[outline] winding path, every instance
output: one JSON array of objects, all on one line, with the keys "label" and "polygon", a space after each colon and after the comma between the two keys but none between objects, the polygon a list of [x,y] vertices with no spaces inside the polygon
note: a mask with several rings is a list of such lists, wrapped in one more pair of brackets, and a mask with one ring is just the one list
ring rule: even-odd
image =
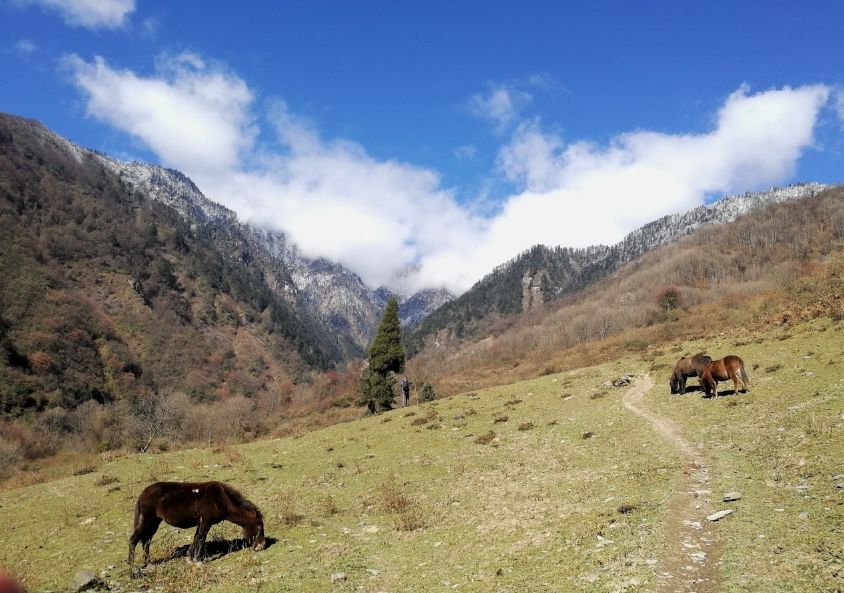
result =
[{"label": "winding path", "polygon": [[655,385],[647,374],[638,379],[622,397],[623,404],[627,409],[647,420],[658,433],[678,450],[682,458],[683,472],[675,488],[675,493],[669,502],[664,521],[665,553],[658,567],[658,592],[699,593],[713,593],[719,589],[719,547],[712,524],[705,517],[713,512],[711,494],[708,484],[710,477],[710,463],[700,448],[687,441],[676,424],[648,410],[645,405],[645,396]]}]

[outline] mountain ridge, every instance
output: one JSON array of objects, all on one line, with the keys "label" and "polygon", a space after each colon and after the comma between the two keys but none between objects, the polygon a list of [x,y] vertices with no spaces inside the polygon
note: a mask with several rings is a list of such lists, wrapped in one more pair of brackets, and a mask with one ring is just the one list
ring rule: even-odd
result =
[{"label": "mountain ridge", "polygon": [[417,353],[441,331],[460,337],[466,330],[466,326],[488,317],[515,314],[571,293],[611,274],[622,266],[661,246],[674,242],[706,225],[727,223],[767,205],[784,202],[818,194],[830,186],[809,181],[758,192],[747,192],[722,198],[710,204],[702,205],[682,213],[666,215],[631,232],[615,245],[596,245],[583,248],[553,247],[536,245],[495,268],[465,293],[441,306],[414,328],[405,340],[410,353]]},{"label": "mountain ridge", "polygon": [[188,221],[201,220],[237,230],[245,236],[251,249],[260,255],[278,271],[275,288],[291,297],[300,297],[312,312],[334,329],[348,335],[355,344],[356,354],[360,355],[368,345],[387,300],[395,297],[399,302],[403,327],[410,327],[418,323],[429,313],[454,296],[444,289],[425,289],[409,295],[401,295],[383,287],[373,288],[367,287],[358,275],[342,265],[323,258],[308,258],[281,232],[240,221],[235,212],[207,198],[191,179],[177,170],[156,165],[137,162],[125,162],[97,153],[97,157],[113,171],[134,186],[140,188],[151,197],[174,208]]}]

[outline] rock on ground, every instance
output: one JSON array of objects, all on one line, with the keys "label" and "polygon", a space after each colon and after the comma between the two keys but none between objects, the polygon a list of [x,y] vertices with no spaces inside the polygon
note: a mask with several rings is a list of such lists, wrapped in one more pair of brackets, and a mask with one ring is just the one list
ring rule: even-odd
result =
[{"label": "rock on ground", "polygon": [[72,585],[72,590],[79,592],[97,589],[109,589],[106,583],[94,573],[89,571],[78,571],[75,576]]}]

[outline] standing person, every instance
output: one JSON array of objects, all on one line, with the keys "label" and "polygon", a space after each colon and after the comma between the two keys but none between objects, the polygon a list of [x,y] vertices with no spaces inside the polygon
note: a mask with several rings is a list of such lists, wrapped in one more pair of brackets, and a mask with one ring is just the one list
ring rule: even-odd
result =
[{"label": "standing person", "polygon": [[405,375],[401,383],[402,403],[403,408],[409,406],[409,401],[410,387],[411,383]]}]

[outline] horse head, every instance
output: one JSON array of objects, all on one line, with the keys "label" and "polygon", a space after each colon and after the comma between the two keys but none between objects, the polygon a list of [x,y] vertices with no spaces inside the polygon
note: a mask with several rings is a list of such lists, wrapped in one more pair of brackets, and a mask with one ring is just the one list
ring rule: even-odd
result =
[{"label": "horse head", "polygon": [[251,522],[244,527],[244,536],[248,544],[251,543],[254,550],[262,550],[266,548],[266,543],[264,529],[263,517],[260,511],[256,508],[251,511],[253,515]]},{"label": "horse head", "polygon": [[678,394],[680,391],[680,381],[676,373],[673,373],[669,380],[670,389],[672,394]]}]

